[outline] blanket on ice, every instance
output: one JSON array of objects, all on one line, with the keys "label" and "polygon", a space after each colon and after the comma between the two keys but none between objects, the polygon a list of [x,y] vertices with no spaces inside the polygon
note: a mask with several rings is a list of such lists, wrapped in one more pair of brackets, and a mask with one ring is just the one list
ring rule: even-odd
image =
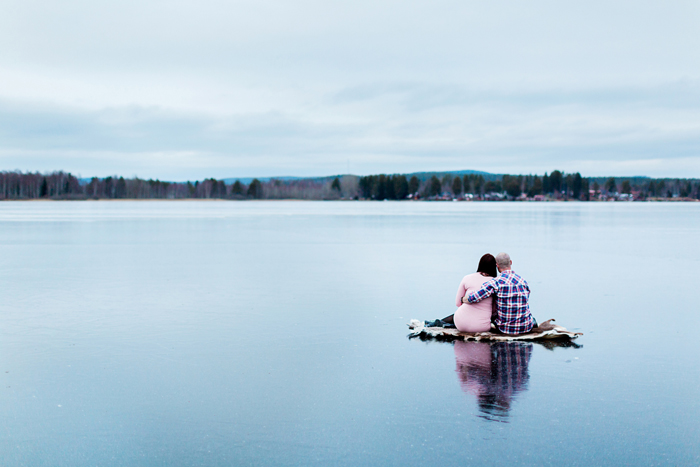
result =
[{"label": "blanket on ice", "polygon": [[419,337],[423,339],[431,339],[451,341],[455,340],[474,341],[528,341],[543,340],[564,339],[568,340],[575,339],[583,333],[569,331],[564,327],[554,324],[554,319],[548,320],[540,324],[527,333],[515,335],[503,334],[494,327],[488,332],[468,333],[459,331],[455,328],[429,327],[425,327],[425,322],[413,319],[407,324],[411,331],[407,337],[412,338]]}]

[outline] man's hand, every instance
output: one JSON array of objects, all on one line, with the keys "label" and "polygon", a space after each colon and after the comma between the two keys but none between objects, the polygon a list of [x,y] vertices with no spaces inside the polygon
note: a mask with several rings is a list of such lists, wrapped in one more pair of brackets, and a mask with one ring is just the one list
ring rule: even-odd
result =
[{"label": "man's hand", "polygon": [[462,302],[463,304],[465,303],[469,303],[467,298],[466,296],[462,298]]}]

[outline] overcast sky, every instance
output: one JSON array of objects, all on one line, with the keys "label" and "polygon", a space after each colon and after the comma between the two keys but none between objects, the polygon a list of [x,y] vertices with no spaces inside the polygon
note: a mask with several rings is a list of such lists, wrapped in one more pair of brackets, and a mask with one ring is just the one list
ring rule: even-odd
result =
[{"label": "overcast sky", "polygon": [[191,0],[3,0],[0,4],[0,170],[67,170],[85,177],[116,174],[173,180],[254,176],[358,174],[470,169],[501,173],[541,173],[552,170],[579,171],[584,175],[634,175],[700,177],[700,1],[555,0],[505,1],[435,0],[429,1]]}]

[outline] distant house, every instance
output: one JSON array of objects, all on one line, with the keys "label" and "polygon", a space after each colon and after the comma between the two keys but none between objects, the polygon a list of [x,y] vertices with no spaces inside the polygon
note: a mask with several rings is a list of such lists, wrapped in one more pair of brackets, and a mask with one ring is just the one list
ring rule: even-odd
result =
[{"label": "distant house", "polygon": [[506,200],[506,195],[503,193],[493,192],[491,192],[484,195],[484,200],[491,201],[502,201]]}]

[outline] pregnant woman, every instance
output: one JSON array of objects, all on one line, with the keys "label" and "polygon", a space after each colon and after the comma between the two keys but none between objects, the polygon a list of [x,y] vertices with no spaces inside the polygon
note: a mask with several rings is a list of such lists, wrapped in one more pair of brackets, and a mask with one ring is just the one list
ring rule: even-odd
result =
[{"label": "pregnant woman", "polygon": [[[462,304],[462,298],[468,293],[479,289],[483,283],[497,276],[497,268],[495,258],[492,254],[486,254],[481,257],[476,273],[470,274],[464,277],[460,283],[457,293],[456,300],[457,311],[452,315],[441,320],[437,320],[433,323],[427,322],[426,326],[436,325],[453,324],[461,332],[485,332],[490,330],[491,324],[491,318],[495,296],[492,295],[481,301],[473,304],[467,303]],[[435,324],[441,321],[444,324]]]}]

